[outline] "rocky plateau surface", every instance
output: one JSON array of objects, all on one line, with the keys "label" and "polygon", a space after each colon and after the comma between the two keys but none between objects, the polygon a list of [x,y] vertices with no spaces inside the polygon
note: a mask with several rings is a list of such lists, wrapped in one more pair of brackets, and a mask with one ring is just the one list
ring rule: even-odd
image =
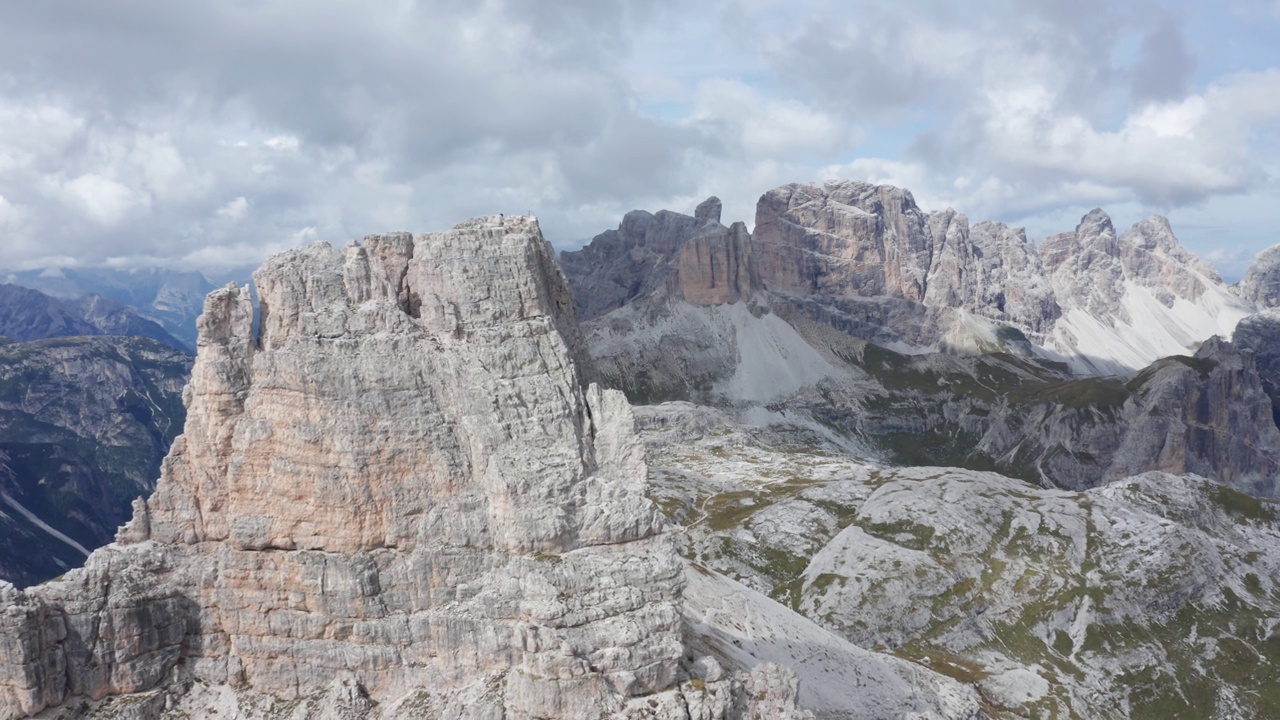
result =
[{"label": "rocky plateau surface", "polygon": [[1280,507],[1196,476],[1148,472],[1082,492],[1042,489],[998,474],[942,467],[897,467],[869,461],[816,426],[785,414],[735,413],[680,402],[637,408],[638,424],[649,451],[652,493],[664,512],[681,528],[679,548],[690,560],[798,611],[815,625],[858,646],[918,664],[969,689],[984,716],[996,718],[1262,718],[1280,713]]}]

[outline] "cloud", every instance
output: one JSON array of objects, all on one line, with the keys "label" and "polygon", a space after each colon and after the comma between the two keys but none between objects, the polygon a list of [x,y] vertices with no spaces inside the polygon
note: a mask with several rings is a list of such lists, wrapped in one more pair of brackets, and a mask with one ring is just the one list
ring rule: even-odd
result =
[{"label": "cloud", "polygon": [[243,196],[239,196],[217,210],[217,214],[222,217],[235,221],[243,220],[248,213],[249,207],[249,201]]},{"label": "cloud", "polygon": [[728,139],[748,157],[758,160],[799,160],[847,150],[858,134],[837,117],[793,100],[772,98],[744,82],[717,78],[700,83],[696,91],[694,109],[687,122],[693,125],[715,128],[718,136]]},{"label": "cloud", "polygon": [[128,187],[120,183],[93,173],[86,173],[54,188],[54,192],[61,196],[66,204],[100,225],[109,226],[116,226],[132,211],[143,208],[149,204],[148,198],[135,192]]},{"label": "cloud", "polygon": [[1140,101],[1172,101],[1183,97],[1189,89],[1197,63],[1180,29],[1171,20],[1167,19],[1146,35],[1141,43],[1130,81],[1132,96]]},{"label": "cloud", "polygon": [[571,248],[637,207],[688,210],[711,193],[725,200],[725,220],[751,220],[758,195],[777,185],[844,174],[908,186],[926,208],[952,205],[976,218],[1059,220],[1083,203],[1169,210],[1211,204],[1226,196],[1255,198],[1280,166],[1270,135],[1277,127],[1277,70],[1259,66],[1208,74],[1203,29],[1158,0],[1113,3],[1102,0],[982,0],[962,5],[934,0],[895,5],[859,0],[725,0],[694,6],[663,0],[568,0],[564,3],[300,0],[212,3],[135,0],[108,6],[50,0],[7,4],[0,14],[0,268],[19,267],[59,258],[76,262],[249,264],[271,250],[314,237],[339,242],[374,231],[445,228],[473,214],[537,212],[551,241]]}]

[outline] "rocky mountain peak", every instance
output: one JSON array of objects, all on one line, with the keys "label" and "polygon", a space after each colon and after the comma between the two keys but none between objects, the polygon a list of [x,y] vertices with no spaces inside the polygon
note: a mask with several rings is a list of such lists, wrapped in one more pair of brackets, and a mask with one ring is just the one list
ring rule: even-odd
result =
[{"label": "rocky mountain peak", "polygon": [[755,234],[756,260],[771,289],[793,295],[886,296],[922,302],[932,258],[932,241],[926,217],[907,190],[891,186],[852,181],[829,181],[820,186],[812,184],[791,184],[763,194],[757,205]]},{"label": "rocky mountain peak", "polygon": [[722,203],[718,197],[711,196],[698,205],[695,211],[694,215],[697,220],[705,222],[720,223],[721,219]]},{"label": "rocky mountain peak", "polygon": [[1094,247],[1113,256],[1118,254],[1118,247],[1116,243],[1116,231],[1109,215],[1100,208],[1095,208],[1084,215],[1077,226],[1075,232],[1078,242],[1087,247]]},{"label": "rocky mountain peak", "polygon": [[617,229],[600,234],[581,250],[561,252],[560,263],[569,277],[582,319],[590,320],[639,298],[650,298],[659,303],[674,299],[698,305],[712,305],[750,299],[760,284],[751,249],[751,235],[744,223],[738,222],[727,228],[719,222],[721,205],[718,198],[711,197],[699,205],[692,216],[664,210],[653,214],[643,211],[628,212]]},{"label": "rocky mountain peak", "polygon": [[1122,261],[1127,277],[1138,283],[1151,288],[1165,307],[1172,307],[1175,299],[1180,297],[1193,302],[1212,286],[1221,285],[1222,279],[1212,264],[1184,248],[1174,234],[1167,218],[1156,214],[1135,224],[1120,237]]},{"label": "rocky mountain peak", "polygon": [[[582,382],[574,308],[567,284],[533,218],[491,216],[440,233],[376,235],[341,249],[321,243],[274,257],[256,273],[261,326],[255,339],[252,297],[234,284],[210,294],[200,324],[199,350],[186,396],[187,425],[164,463],[158,487],[116,539],[63,579],[22,593],[0,586],[0,632],[24,641],[0,647],[0,697],[9,718],[74,699],[153,691],[159,702],[201,715],[221,696],[258,718],[299,706],[313,714],[337,692],[359,716],[402,717],[413,707],[431,717],[676,717],[650,709],[696,700],[724,714],[749,708],[759,693],[734,676],[681,688],[683,646],[678,609],[684,570],[645,491],[647,469],[625,397]],[[679,220],[658,214],[655,226]]]},{"label": "rocky mountain peak", "polygon": [[1263,308],[1271,308],[1280,306],[1280,245],[1276,245],[1259,252],[1243,278],[1235,288],[1236,295]]},{"label": "rocky mountain peak", "polygon": [[[270,258],[254,276],[260,299],[260,336],[252,338],[252,306],[247,290],[233,285],[209,295],[200,327],[201,350],[189,389],[191,410],[184,441],[150,505],[151,535],[166,542],[224,541],[243,549],[306,549],[353,552],[391,546],[411,551],[423,537],[422,517],[447,524],[439,509],[458,500],[431,479],[456,478],[483,459],[489,491],[467,501],[487,508],[489,542],[518,551],[570,549],[583,528],[581,513],[555,499],[513,501],[509,494],[532,483],[530,472],[566,491],[595,466],[588,454],[585,466],[572,462],[592,433],[580,407],[532,428],[506,427],[501,419],[503,402],[539,402],[563,396],[583,404],[577,357],[581,346],[570,292],[532,218],[494,217],[459,225],[448,233],[374,235],[341,250],[323,243]],[[556,443],[526,438],[546,448],[547,468],[509,455],[525,433],[541,434],[557,424],[562,435]],[[317,477],[311,445],[280,447],[282,437],[334,437],[324,454],[326,470]],[[294,501],[278,507],[263,506],[255,490],[268,475],[276,492]],[[369,402],[376,399],[392,411],[372,425],[380,442],[369,444]],[[533,376],[519,392],[501,390],[499,378]],[[409,432],[394,425],[401,416],[435,420]],[[452,534],[445,526],[425,535],[440,543]],[[394,348],[398,362],[389,368],[378,353]],[[371,485],[364,468],[388,468]],[[400,396],[406,386],[425,389],[417,398]],[[494,403],[497,416],[471,414]],[[225,438],[243,438],[229,456]]]}]

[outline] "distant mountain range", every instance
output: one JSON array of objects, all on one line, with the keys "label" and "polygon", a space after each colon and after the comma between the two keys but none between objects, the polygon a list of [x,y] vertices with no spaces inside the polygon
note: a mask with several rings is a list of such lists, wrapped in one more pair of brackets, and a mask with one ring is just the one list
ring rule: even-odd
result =
[{"label": "distant mountain range", "polygon": [[190,355],[143,337],[81,336],[0,345],[0,577],[22,586],[50,578],[82,563],[86,553],[112,540],[117,527],[129,519],[131,501],[153,491],[162,460],[174,438],[180,434],[185,416],[181,395],[193,362]]},{"label": "distant mountain range", "polygon": [[57,337],[102,335],[146,337],[183,352],[194,353],[194,343],[190,345],[179,340],[157,323],[142,316],[133,308],[95,294],[88,295],[72,300],[55,298],[38,291],[9,284],[0,285],[0,335],[19,342]]},{"label": "distant mountain range", "polygon": [[[1074,231],[1053,236],[1038,247],[1019,229],[991,222],[973,224],[954,210],[924,213],[905,189],[854,182],[830,182],[824,185],[788,185],[761,196],[752,233],[743,223],[721,224],[719,199],[709,198],[692,214],[635,211],[579,251],[561,253],[560,262],[575,293],[590,354],[601,379],[641,404],[680,399],[731,407],[785,408],[861,443],[869,453],[903,465],[940,464],[999,471],[1043,485],[1082,489],[1148,470],[1199,473],[1256,495],[1280,496],[1280,433],[1271,418],[1278,382],[1258,375],[1258,362],[1279,364],[1280,346],[1254,341],[1244,354],[1225,341],[1200,347],[1215,334],[1226,338],[1277,289],[1265,269],[1252,271],[1241,289],[1226,286],[1210,265],[1181,247],[1164,217],[1152,216],[1119,235],[1101,209],[1088,213]],[[1250,338],[1266,336],[1265,321],[1250,322]]]},{"label": "distant mountain range", "polygon": [[105,268],[48,268],[0,274],[0,281],[38,291],[63,301],[83,301],[85,297],[98,296],[104,300],[131,308],[140,318],[157,324],[190,351],[194,351],[196,339],[195,321],[201,312],[205,296],[216,287],[232,279],[243,282],[248,280],[252,268],[228,271],[213,279],[196,271],[178,271],[156,268],[121,270]]},{"label": "distant mountain range", "polygon": [[1008,337],[1026,338],[1028,356],[1065,362],[1078,374],[1110,374],[1136,370],[1163,356],[1189,352],[1212,334],[1229,335],[1237,322],[1257,309],[1257,296],[1233,294],[1210,264],[1181,247],[1165,217],[1153,216],[1119,234],[1103,210],[1090,211],[1073,231],[1057,234],[1038,246],[1021,229],[994,222],[975,223],[954,210],[923,212],[906,189],[851,181],[833,181],[822,185],[792,184],[770,191],[759,199],[753,233],[742,223],[720,224],[720,200],[711,198],[691,216],[666,211],[629,213],[617,230],[605,232],[580,251],[561,253],[561,263],[574,288],[584,321],[629,304],[677,301],[704,307],[741,300],[837,327],[843,332],[903,353],[972,352],[1009,347]]},{"label": "distant mountain range", "polygon": [[0,431],[0,578],[22,585],[42,581],[79,565],[88,552],[112,540],[117,527],[129,519],[132,499],[150,494],[158,476],[160,462],[182,427],[185,413],[180,396],[192,366],[191,350],[156,323],[139,315],[134,309],[96,294],[65,301],[34,290],[6,284],[0,286]]}]

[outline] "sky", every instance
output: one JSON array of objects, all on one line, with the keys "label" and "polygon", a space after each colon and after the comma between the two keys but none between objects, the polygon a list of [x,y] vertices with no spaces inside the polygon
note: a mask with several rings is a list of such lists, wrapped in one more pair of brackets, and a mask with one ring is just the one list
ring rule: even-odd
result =
[{"label": "sky", "polygon": [[1280,0],[1005,0],[870,2],[854,0],[554,0],[227,0],[196,3],[165,0],[0,2],[0,269],[68,266],[219,268],[255,264],[270,253],[317,240],[341,244],[372,232],[443,230],[474,215],[534,213],[556,248],[575,249],[634,209],[686,211],[711,194],[724,200],[724,220],[752,223],[758,196],[782,184],[846,178],[905,186],[927,212],[952,207],[971,218],[1024,226],[1033,240],[1071,228],[1092,207],[1105,208],[1121,228],[1153,213],[1167,215],[1185,245],[1214,262],[1227,280],[1238,279],[1255,253],[1280,241]]}]

